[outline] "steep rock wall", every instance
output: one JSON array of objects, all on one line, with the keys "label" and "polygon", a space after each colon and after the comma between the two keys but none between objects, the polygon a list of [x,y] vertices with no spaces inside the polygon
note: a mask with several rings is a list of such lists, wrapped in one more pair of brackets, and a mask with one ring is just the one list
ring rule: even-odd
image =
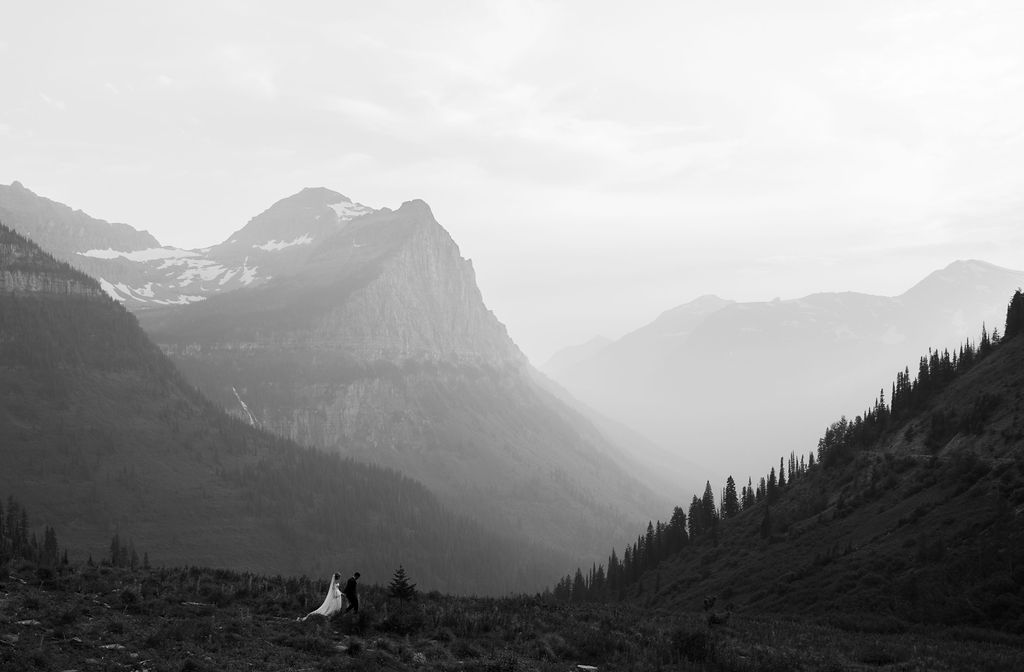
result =
[{"label": "steep rock wall", "polygon": [[343,351],[355,359],[366,362],[414,359],[497,365],[526,363],[524,357],[508,336],[505,328],[485,306],[477,284],[471,262],[461,257],[457,246],[444,229],[434,221],[420,224],[399,252],[385,263],[381,273],[365,287],[356,291],[343,303],[323,315],[308,332],[290,334],[288,340],[299,346]]},{"label": "steep rock wall", "polygon": [[26,293],[41,294],[48,294],[58,296],[73,296],[98,297],[106,295],[93,284],[51,273],[33,273],[21,271],[11,271],[5,270],[0,273],[0,294]]}]

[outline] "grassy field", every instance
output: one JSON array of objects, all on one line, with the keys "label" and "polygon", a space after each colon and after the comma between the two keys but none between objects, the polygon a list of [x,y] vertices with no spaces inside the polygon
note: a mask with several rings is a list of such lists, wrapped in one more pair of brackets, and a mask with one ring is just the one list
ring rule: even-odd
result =
[{"label": "grassy field", "polygon": [[450,597],[431,592],[405,605],[388,597],[382,587],[364,587],[361,614],[300,622],[295,619],[320,605],[327,581],[261,576],[198,568],[137,570],[91,567],[56,573],[24,563],[6,568],[0,575],[0,670],[147,670],[151,671],[246,670],[420,670],[567,671],[586,664],[602,670],[930,670],[1024,670],[1024,639],[990,631],[962,629],[929,630],[890,625],[885,632],[861,632],[855,619],[802,619],[761,614],[734,614],[727,625],[709,626],[699,604],[691,611],[648,610],[634,605],[567,605],[530,597],[491,599]]}]

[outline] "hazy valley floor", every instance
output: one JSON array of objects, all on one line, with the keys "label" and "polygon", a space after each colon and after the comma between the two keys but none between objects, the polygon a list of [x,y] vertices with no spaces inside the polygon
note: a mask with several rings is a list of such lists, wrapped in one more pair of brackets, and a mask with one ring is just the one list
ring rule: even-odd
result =
[{"label": "hazy valley floor", "polygon": [[404,604],[387,596],[385,589],[372,586],[363,589],[361,614],[298,622],[296,618],[319,605],[327,583],[300,578],[273,578],[200,568],[138,570],[86,567],[59,575],[24,564],[6,569],[0,578],[0,670],[122,670],[177,671],[198,670],[573,670],[578,665],[594,665],[600,670],[931,670],[1024,670],[1024,638],[984,630],[907,628],[899,632],[863,632],[829,625],[828,618],[809,619],[765,614],[734,614],[727,625],[711,626],[697,604],[694,611],[653,610],[626,604],[567,605],[539,598],[474,599],[428,594]]}]

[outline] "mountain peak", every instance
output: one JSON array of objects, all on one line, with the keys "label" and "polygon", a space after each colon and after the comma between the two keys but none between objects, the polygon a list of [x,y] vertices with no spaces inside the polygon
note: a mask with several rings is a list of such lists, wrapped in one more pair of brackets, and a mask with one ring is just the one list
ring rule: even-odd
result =
[{"label": "mountain peak", "polygon": [[234,255],[240,258],[265,252],[274,252],[289,248],[295,249],[325,238],[343,227],[354,218],[374,212],[374,209],[353,201],[340,193],[324,187],[307,187],[298,192],[275,202],[265,211],[249,220],[245,226],[231,235],[226,242],[218,246],[220,254],[235,248]]},{"label": "mountain peak", "polygon": [[336,191],[323,187],[306,187],[298,192],[275,203],[273,207],[283,203],[297,203],[314,205],[323,204],[332,204],[341,202],[352,203],[351,199]]},{"label": "mountain peak", "polygon": [[988,262],[974,259],[954,261],[942,269],[933,272],[905,292],[900,298],[915,299],[930,297],[934,301],[940,302],[951,293],[964,295],[1007,284],[1024,285],[1024,271],[1005,268]]}]

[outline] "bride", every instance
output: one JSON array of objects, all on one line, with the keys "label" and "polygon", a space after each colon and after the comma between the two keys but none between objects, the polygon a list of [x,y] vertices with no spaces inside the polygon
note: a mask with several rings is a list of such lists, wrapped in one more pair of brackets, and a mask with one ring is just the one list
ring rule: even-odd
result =
[{"label": "bride", "polygon": [[302,622],[314,615],[329,617],[341,611],[344,606],[344,598],[339,586],[340,578],[340,573],[334,573],[326,596],[321,606],[300,619]]}]

